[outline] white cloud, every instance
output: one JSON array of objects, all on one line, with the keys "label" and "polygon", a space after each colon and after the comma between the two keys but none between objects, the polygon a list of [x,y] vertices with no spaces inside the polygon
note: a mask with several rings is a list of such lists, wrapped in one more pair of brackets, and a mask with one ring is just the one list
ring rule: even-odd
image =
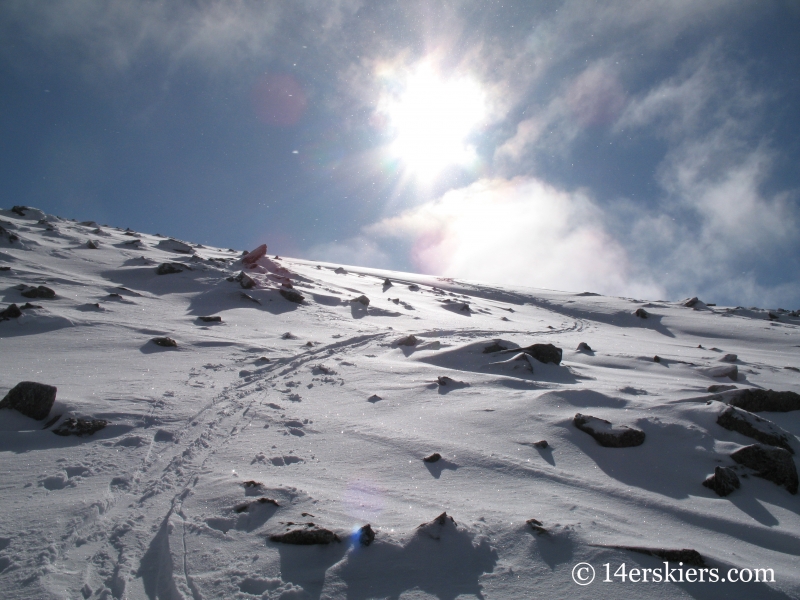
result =
[{"label": "white cloud", "polygon": [[393,237],[411,241],[411,258],[417,270],[448,276],[508,284],[577,291],[589,290],[608,294],[658,296],[662,290],[646,278],[635,278],[625,250],[609,236],[603,225],[603,214],[585,193],[558,190],[536,179],[518,178],[513,180],[483,179],[465,188],[449,191],[440,199],[416,207],[398,216],[386,219],[365,229],[365,234],[377,239]]}]

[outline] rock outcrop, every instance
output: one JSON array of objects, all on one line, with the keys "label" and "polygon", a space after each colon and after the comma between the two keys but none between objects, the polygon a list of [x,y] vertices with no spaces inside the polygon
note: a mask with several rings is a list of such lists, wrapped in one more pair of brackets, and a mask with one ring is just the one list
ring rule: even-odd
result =
[{"label": "rock outcrop", "polygon": [[573,424],[580,430],[590,435],[602,446],[616,448],[632,447],[641,445],[645,440],[645,433],[640,430],[623,425],[617,426],[608,421],[591,416],[578,413],[573,420]]},{"label": "rock outcrop", "polygon": [[760,444],[755,444],[741,448],[730,456],[734,461],[755,471],[756,475],[786,488],[791,494],[797,494],[798,488],[798,473],[790,452],[782,448]]},{"label": "rock outcrop", "polygon": [[796,410],[800,410],[800,394],[789,391],[779,391],[751,389],[745,389],[730,401],[730,405],[752,412],[787,412]]},{"label": "rock outcrop", "polygon": [[48,415],[56,399],[57,388],[51,385],[28,381],[22,381],[10,390],[0,403],[0,409],[7,408],[14,409],[26,416],[38,420],[44,420]]},{"label": "rock outcrop", "polygon": [[714,491],[721,497],[725,497],[740,487],[740,481],[738,476],[734,470],[729,467],[725,467],[717,466],[713,475],[710,475],[707,479],[703,481],[703,485]]}]

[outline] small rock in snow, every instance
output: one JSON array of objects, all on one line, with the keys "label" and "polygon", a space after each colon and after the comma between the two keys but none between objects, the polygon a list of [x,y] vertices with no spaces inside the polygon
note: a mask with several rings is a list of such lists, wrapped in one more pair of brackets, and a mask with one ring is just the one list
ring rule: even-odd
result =
[{"label": "small rock in snow", "polygon": [[693,298],[688,299],[683,302],[683,306],[688,307],[694,307],[699,301],[700,300],[696,297],[691,297]]},{"label": "small rock in snow", "polygon": [[274,534],[269,537],[270,541],[287,544],[296,545],[326,545],[335,541],[340,543],[340,538],[334,533],[328,530],[309,523],[306,529],[297,529],[281,534]]},{"label": "small rock in snow", "polygon": [[378,402],[382,400],[382,397],[378,396],[377,394],[373,394],[373,395],[369,397],[367,401],[373,403],[374,403]]},{"label": "small rock in snow", "polygon": [[176,347],[178,346],[177,342],[173,339],[168,337],[158,337],[151,340],[154,344],[163,347]]},{"label": "small rock in snow", "polygon": [[727,354],[720,358],[721,363],[722,362],[730,363],[734,363],[738,360],[738,356],[735,354]]},{"label": "small rock in snow", "polygon": [[740,481],[738,476],[734,470],[728,467],[717,466],[713,475],[711,475],[703,481],[703,485],[714,491],[721,497],[727,496],[740,487]]},{"label": "small rock in snow", "polygon": [[392,282],[387,278],[386,277],[383,283],[383,286],[385,289],[393,286]]},{"label": "small rock in snow", "polygon": [[543,526],[543,522],[533,518],[526,521],[526,522],[536,533],[541,535],[544,534],[548,534],[548,532]]},{"label": "small rock in snow", "polygon": [[240,513],[247,512],[251,506],[256,506],[269,504],[279,508],[280,504],[275,500],[270,498],[262,497],[254,501],[240,505],[234,508],[235,513]]},{"label": "small rock in snow", "polygon": [[16,410],[24,415],[37,420],[44,420],[48,415],[56,398],[57,388],[50,385],[28,381],[22,381],[10,390],[0,403],[0,409],[7,408]]},{"label": "small rock in snow", "polygon": [[156,270],[156,274],[158,275],[173,274],[183,272],[183,265],[179,263],[170,262],[166,262],[159,265]]},{"label": "small rock in snow", "polygon": [[499,352],[507,349],[507,347],[500,344],[496,339],[491,345],[485,347],[483,351],[484,354],[491,353]]},{"label": "small rock in snow", "polygon": [[19,307],[15,304],[10,304],[7,308],[0,312],[0,321],[15,318],[22,316],[22,313]]},{"label": "small rock in snow", "polygon": [[344,268],[340,267],[337,267],[339,268],[335,269],[334,273],[339,274],[346,274],[347,272]]},{"label": "small rock in snow", "polygon": [[588,415],[584,415],[577,413],[573,420],[574,425],[582,431],[592,436],[601,446],[618,448],[640,446],[645,440],[645,432],[623,425],[619,426],[615,426],[608,421]]},{"label": "small rock in snow", "polygon": [[638,317],[643,319],[647,319],[649,315],[643,308],[640,308],[635,311],[634,315]]},{"label": "small rock in snow", "polygon": [[359,543],[363,546],[368,546],[374,541],[375,537],[375,533],[370,524],[367,524],[359,529],[358,537]]},{"label": "small rock in snow", "polygon": [[255,249],[251,252],[245,252],[242,261],[245,265],[252,266],[261,258],[265,256],[267,252],[267,244],[262,244]]},{"label": "small rock in snow", "polygon": [[219,316],[199,316],[198,319],[199,320],[203,322],[212,322],[221,323],[222,321],[221,317]]},{"label": "small rock in snow", "polygon": [[727,377],[733,381],[738,381],[738,369],[737,365],[729,365],[725,366],[714,367],[704,370],[705,374],[711,377]]},{"label": "small rock in snow", "polygon": [[109,423],[107,420],[99,419],[68,418],[52,431],[53,433],[62,436],[66,436],[73,435],[81,437],[85,435],[91,435],[105,428]]},{"label": "small rock in snow", "polygon": [[243,289],[250,289],[255,287],[256,283],[254,279],[242,271],[240,271],[239,274],[234,277],[234,281],[238,281]]},{"label": "small rock in snow", "polygon": [[349,301],[352,303],[359,303],[365,306],[369,306],[370,302],[369,298],[364,295],[361,295]]},{"label": "small rock in snow", "polygon": [[412,284],[408,286],[408,289],[411,291],[419,291],[419,286],[415,284]]},{"label": "small rock in snow", "polygon": [[717,424],[726,429],[750,437],[763,444],[782,448],[794,454],[793,450],[789,443],[789,434],[770,422],[744,410],[729,405],[720,414],[717,419]]},{"label": "small rock in snow", "polygon": [[786,449],[760,444],[754,444],[742,448],[733,453],[731,457],[734,461],[755,471],[757,476],[783,486],[792,494],[797,494],[798,488],[798,473],[791,454]]},{"label": "small rock in snow", "polygon": [[279,291],[280,295],[290,302],[297,303],[302,303],[305,298],[303,295],[296,291],[290,289],[282,288]]},{"label": "small rock in snow", "polygon": [[552,344],[533,344],[533,345],[523,348],[509,350],[506,352],[522,352],[531,356],[540,362],[545,363],[551,363],[559,365],[562,359],[563,354],[562,349],[557,347]]},{"label": "small rock in snow", "polygon": [[656,354],[653,358],[653,362],[660,363],[661,361],[661,357],[657,355]]},{"label": "small rock in snow", "polygon": [[50,299],[55,298],[56,294],[52,289],[42,285],[36,287],[30,286],[25,286],[25,289],[21,292],[23,297],[29,298],[33,298]]},{"label": "small rock in snow", "polygon": [[592,348],[586,343],[584,342],[580,342],[577,348],[577,351],[586,352],[593,352]]},{"label": "small rock in snow", "polygon": [[412,334],[401,338],[395,342],[395,345],[402,346],[414,346],[418,343],[418,339]]},{"label": "small rock in snow", "polygon": [[738,389],[736,385],[728,384],[715,384],[708,387],[707,390],[710,393],[717,393],[734,389]]},{"label": "small rock in snow", "polygon": [[548,441],[544,440],[540,440],[542,441],[534,442],[533,446],[540,449],[545,449],[549,447]]},{"label": "small rock in snow", "polygon": [[444,512],[430,522],[421,524],[417,528],[417,532],[426,534],[435,540],[439,540],[445,530],[451,527],[455,528],[457,525],[453,518]]},{"label": "small rock in snow", "polygon": [[433,463],[438,461],[442,458],[440,454],[438,452],[434,452],[434,453],[430,455],[423,458],[423,461],[429,463]]},{"label": "small rock in snow", "polygon": [[796,410],[800,410],[800,394],[789,391],[782,392],[770,390],[745,389],[728,403],[732,405],[750,412],[787,412]]},{"label": "small rock in snow", "polygon": [[99,249],[99,241],[93,240],[88,240],[86,246],[89,249]]}]

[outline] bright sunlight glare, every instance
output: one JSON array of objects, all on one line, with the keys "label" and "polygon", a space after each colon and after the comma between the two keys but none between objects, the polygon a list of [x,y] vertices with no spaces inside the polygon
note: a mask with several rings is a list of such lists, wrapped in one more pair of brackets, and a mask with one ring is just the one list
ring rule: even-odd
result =
[{"label": "bright sunlight glare", "polygon": [[405,164],[406,168],[422,179],[431,179],[444,168],[451,165],[468,166],[477,159],[475,148],[468,143],[468,136],[485,117],[487,111],[485,94],[477,82],[467,78],[444,79],[437,75],[430,65],[423,65],[408,75],[399,94],[384,99],[382,110],[388,117],[390,126],[395,136],[390,148],[391,154]]}]

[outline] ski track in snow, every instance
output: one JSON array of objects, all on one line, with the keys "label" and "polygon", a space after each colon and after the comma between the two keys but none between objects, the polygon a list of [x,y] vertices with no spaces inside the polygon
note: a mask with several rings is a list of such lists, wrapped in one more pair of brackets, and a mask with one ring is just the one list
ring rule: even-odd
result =
[{"label": "ski track in snow", "polygon": [[[714,422],[730,393],[709,394],[709,384],[798,391],[799,318],[758,309],[712,307],[540,290],[506,289],[443,278],[337,265],[266,256],[247,272],[258,283],[248,290],[232,278],[243,269],[239,253],[194,245],[192,255],[169,250],[162,237],[76,223],[29,209],[25,217],[0,210],[2,225],[21,239],[0,241],[2,307],[26,302],[17,285],[45,285],[56,290],[56,299],[32,299],[21,317],[0,322],[4,392],[25,379],[59,386],[52,415],[102,417],[112,424],[92,436],[62,438],[14,411],[0,411],[3,506],[0,521],[0,585],[6,598],[334,598],[577,597],[791,598],[800,594],[798,497],[738,466],[742,487],[724,499],[700,484],[718,465],[735,466],[728,455],[753,441]],[[653,568],[660,560],[620,550],[620,545],[699,550],[710,566],[776,569],[776,583],[576,586],[570,572],[577,562]],[[636,448],[604,448],[571,424],[577,412],[644,430],[647,441]],[[339,533],[342,543],[294,548],[268,541],[269,535],[310,521]],[[553,343],[564,351],[560,366],[515,357],[515,347]],[[445,510],[458,524],[435,541],[414,529]],[[797,452],[800,415],[794,412],[761,414],[787,430]],[[727,353],[737,353],[738,379],[714,378],[706,373]],[[379,533],[371,547],[351,543],[350,533],[367,522]],[[288,302],[276,290],[288,281],[307,298],[301,305]],[[156,276],[155,267],[164,262],[180,263],[183,272]],[[175,337],[177,348],[158,348],[151,337]],[[549,533],[538,536],[524,521],[540,519]],[[196,317],[219,314],[224,322],[204,324]],[[496,339],[508,352],[483,354]],[[409,333],[418,339],[416,346],[397,345]],[[437,463],[420,460],[434,451],[443,456]],[[641,306],[651,315],[646,320],[632,315]],[[85,247],[88,239],[99,240],[99,250]],[[584,340],[593,352],[574,350]],[[351,301],[364,293],[370,305]],[[546,450],[532,444],[546,438]]]}]

